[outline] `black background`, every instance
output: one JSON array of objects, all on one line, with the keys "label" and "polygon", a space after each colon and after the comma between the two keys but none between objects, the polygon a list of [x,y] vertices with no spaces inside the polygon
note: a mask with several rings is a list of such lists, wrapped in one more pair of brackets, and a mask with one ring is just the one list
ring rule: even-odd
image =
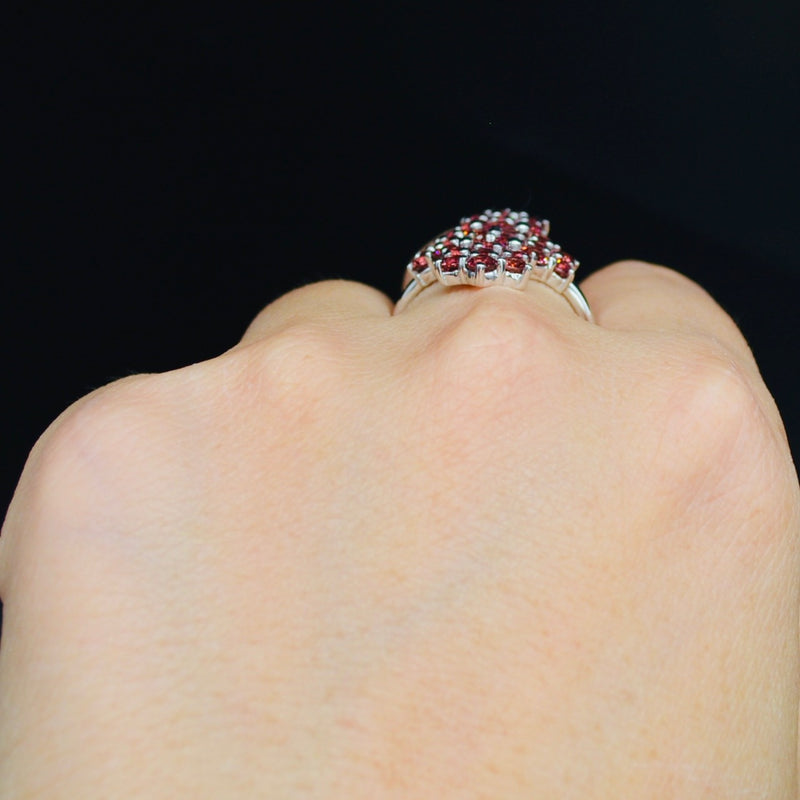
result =
[{"label": "black background", "polygon": [[0,309],[4,361],[1,504],[7,505],[28,451],[47,424],[74,399],[111,380],[137,371],[162,371],[216,355],[236,341],[259,308],[293,286],[328,276],[365,280],[396,296],[406,259],[426,238],[466,214],[488,207],[522,207],[553,220],[554,238],[581,259],[583,275],[612,260],[635,257],[667,264],[688,273],[715,294],[746,332],[783,414],[796,452],[800,426],[797,359],[798,119],[800,5],[793,1],[617,3],[463,4],[459,6],[264,4],[252,10],[202,12],[134,5],[54,12],[36,4],[7,12],[4,27],[4,199]]}]

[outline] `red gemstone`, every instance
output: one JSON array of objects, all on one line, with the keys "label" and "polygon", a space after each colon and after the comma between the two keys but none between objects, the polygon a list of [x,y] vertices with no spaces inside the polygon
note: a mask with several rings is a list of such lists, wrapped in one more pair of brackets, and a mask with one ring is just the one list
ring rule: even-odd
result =
[{"label": "red gemstone", "polygon": [[567,278],[569,275],[574,265],[572,258],[566,254],[560,254],[557,257],[557,263],[554,269],[555,274],[562,278]]},{"label": "red gemstone", "polygon": [[487,253],[482,253],[470,257],[467,262],[467,267],[470,272],[477,272],[480,268],[487,272],[495,271],[498,267],[498,261],[494,256]]},{"label": "red gemstone", "polygon": [[491,234],[497,237],[506,237],[514,235],[516,233],[516,229],[514,226],[503,221],[494,221],[487,224],[485,231],[487,234]]},{"label": "red gemstone", "polygon": [[526,265],[526,260],[521,255],[513,255],[506,260],[506,272],[514,274],[521,274],[525,271]]},{"label": "red gemstone", "polygon": [[457,272],[459,269],[459,264],[460,258],[456,255],[450,255],[443,259],[442,262],[441,268],[443,272]]},{"label": "red gemstone", "polygon": [[433,258],[436,259],[440,258],[444,255],[459,255],[459,245],[455,242],[451,241],[442,244],[436,247],[433,252]]},{"label": "red gemstone", "polygon": [[421,273],[428,268],[428,262],[426,256],[419,256],[413,260],[412,265],[412,270],[417,273]]},{"label": "red gemstone", "polygon": [[498,245],[505,249],[508,243],[508,238],[504,235],[494,235],[491,239],[487,239],[485,243],[487,247],[488,246]]}]

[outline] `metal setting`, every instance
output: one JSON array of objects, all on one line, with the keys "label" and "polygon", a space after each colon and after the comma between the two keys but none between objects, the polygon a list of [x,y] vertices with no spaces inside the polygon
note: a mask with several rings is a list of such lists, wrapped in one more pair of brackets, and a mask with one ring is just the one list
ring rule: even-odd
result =
[{"label": "metal setting", "polygon": [[548,221],[529,217],[527,213],[508,210],[496,211],[488,209],[481,214],[463,218],[458,226],[442,233],[417,251],[407,265],[408,282],[393,312],[400,313],[411,300],[436,281],[446,286],[469,285],[481,288],[500,286],[521,290],[532,280],[544,284],[564,297],[578,316],[590,322],[594,321],[586,298],[572,280],[580,263],[563,251],[560,246],[549,240],[550,225]]}]

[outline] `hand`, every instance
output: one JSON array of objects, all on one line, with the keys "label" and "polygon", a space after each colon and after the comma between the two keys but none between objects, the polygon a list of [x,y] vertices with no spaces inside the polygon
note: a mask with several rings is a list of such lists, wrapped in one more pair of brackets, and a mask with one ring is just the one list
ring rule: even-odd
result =
[{"label": "hand", "polygon": [[0,798],[671,798],[796,797],[798,709],[798,485],[778,413],[739,330],[703,290],[674,272],[638,263],[620,263],[595,274],[582,284],[599,325],[580,321],[557,294],[538,284],[524,291],[431,287],[396,317],[388,298],[361,284],[328,281],[291,292],[261,312],[240,344],[217,358],[166,374],[133,376],[95,392],[68,409],[42,436],[26,466],[0,538],[0,590],[6,614],[0,658]]}]

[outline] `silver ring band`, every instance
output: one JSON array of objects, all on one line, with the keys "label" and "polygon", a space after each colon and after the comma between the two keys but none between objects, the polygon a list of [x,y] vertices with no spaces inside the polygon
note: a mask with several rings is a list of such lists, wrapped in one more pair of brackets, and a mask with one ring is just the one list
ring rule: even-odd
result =
[{"label": "silver ring band", "polygon": [[[590,322],[595,322],[587,300],[579,288],[574,284],[570,284],[563,290],[557,290],[567,301],[575,313],[580,317]],[[394,313],[399,313],[407,306],[409,302],[426,288],[434,283],[423,284],[416,280],[412,280],[406,287],[395,306]]]}]

